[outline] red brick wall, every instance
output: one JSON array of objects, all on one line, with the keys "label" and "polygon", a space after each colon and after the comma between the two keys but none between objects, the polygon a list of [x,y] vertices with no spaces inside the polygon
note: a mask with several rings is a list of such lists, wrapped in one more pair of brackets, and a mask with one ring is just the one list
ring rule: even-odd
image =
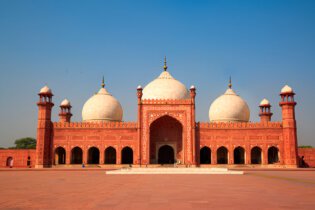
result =
[{"label": "red brick wall", "polygon": [[304,156],[303,161],[304,159],[305,165],[304,167],[315,167],[315,148],[298,148],[298,154],[300,161],[300,166],[303,167],[301,164],[302,164],[302,156]]},{"label": "red brick wall", "polygon": [[3,168],[8,167],[7,164],[7,162],[8,158],[12,157],[13,159],[13,168],[25,168],[27,167],[28,157],[30,157],[30,167],[34,167],[35,165],[35,154],[36,150],[34,149],[3,149],[5,150],[0,150],[0,168]]}]

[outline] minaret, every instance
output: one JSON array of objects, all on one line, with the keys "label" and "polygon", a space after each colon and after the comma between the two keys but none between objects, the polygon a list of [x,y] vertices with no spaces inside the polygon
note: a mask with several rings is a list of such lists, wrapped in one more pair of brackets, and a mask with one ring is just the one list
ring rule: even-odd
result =
[{"label": "minaret", "polygon": [[39,97],[39,102],[37,102],[38,108],[38,119],[37,134],[36,157],[35,166],[36,168],[51,167],[52,163],[52,128],[53,126],[51,120],[51,114],[52,108],[54,105],[52,102],[52,97],[53,95],[49,87],[45,86],[40,90]]},{"label": "minaret", "polygon": [[64,99],[61,103],[60,107],[59,120],[61,122],[70,122],[72,114],[71,111],[72,106],[71,106],[70,102],[66,99]]},{"label": "minaret", "polygon": [[271,106],[268,100],[267,99],[263,99],[260,104],[259,107],[260,107],[260,111],[259,115],[260,117],[260,121],[263,123],[267,123],[271,121],[271,115],[272,117],[273,113],[271,113]]},{"label": "minaret", "polygon": [[138,113],[136,114],[138,114],[137,118],[138,124],[138,129],[137,131],[139,144],[138,155],[139,158],[138,161],[139,166],[141,167],[141,162],[142,158],[141,154],[142,149],[141,148],[142,142],[141,144],[142,135],[141,137],[142,129],[142,98],[143,92],[142,94],[143,89],[141,85],[140,84],[137,88],[138,110],[137,109]]},{"label": "minaret", "polygon": [[297,167],[298,163],[297,156],[298,158],[297,147],[297,132],[296,127],[295,112],[295,108],[296,102],[294,101],[294,97],[295,93],[294,93],[292,88],[286,85],[282,88],[280,95],[281,97],[281,102],[278,104],[281,106],[282,110],[283,135],[284,147],[284,153],[283,158],[284,164],[289,166],[296,167]]}]

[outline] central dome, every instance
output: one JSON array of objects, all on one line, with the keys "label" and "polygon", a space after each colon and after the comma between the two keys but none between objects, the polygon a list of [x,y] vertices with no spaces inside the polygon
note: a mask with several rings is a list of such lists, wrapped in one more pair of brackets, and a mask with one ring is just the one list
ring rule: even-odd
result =
[{"label": "central dome", "polygon": [[167,70],[166,62],[164,66],[164,70],[159,76],[159,77],[154,80],[147,85],[143,90],[143,94],[142,99],[188,99],[189,97],[189,93],[186,87],[180,82],[174,78],[172,76]]}]

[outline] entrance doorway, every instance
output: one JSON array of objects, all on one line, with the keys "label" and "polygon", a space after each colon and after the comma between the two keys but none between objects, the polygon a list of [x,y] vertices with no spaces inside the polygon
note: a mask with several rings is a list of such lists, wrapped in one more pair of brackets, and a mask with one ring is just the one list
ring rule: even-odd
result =
[{"label": "entrance doorway", "polygon": [[268,164],[273,164],[279,162],[279,158],[278,153],[279,152],[278,148],[277,148],[273,146],[269,148],[268,151]]},{"label": "entrance doorway", "polygon": [[99,160],[100,154],[98,148],[94,147],[90,147],[92,148],[89,148],[88,153],[88,164],[99,164]]},{"label": "entrance doorway", "polygon": [[105,153],[105,164],[116,164],[116,152],[115,148],[111,147],[107,147],[109,148],[106,148]]},{"label": "entrance doorway", "polygon": [[217,164],[227,164],[228,162],[228,152],[227,147],[226,149],[223,145],[222,147],[218,148],[217,153]]},{"label": "entrance doorway", "polygon": [[243,148],[239,146],[240,147],[236,147],[234,150],[234,164],[245,164],[245,152],[244,148]]},{"label": "entrance doorway", "polygon": [[74,147],[71,151],[71,164],[82,164],[83,162],[82,163],[83,152],[81,148],[79,147]]},{"label": "entrance doorway", "polygon": [[13,158],[12,157],[8,157],[6,162],[6,166],[9,167],[11,167],[12,169],[13,165]]},{"label": "entrance doorway", "polygon": [[123,164],[133,164],[133,150],[129,147],[124,147],[121,152],[122,159],[121,162]]},{"label": "entrance doorway", "polygon": [[56,166],[58,164],[65,164],[66,160],[66,152],[64,148],[62,147],[58,147],[57,149],[56,147],[55,154],[55,162]]},{"label": "entrance doorway", "polygon": [[211,151],[209,147],[205,146],[200,150],[200,164],[211,164]]},{"label": "entrance doorway", "polygon": [[[174,118],[168,115],[166,115],[157,119],[151,123],[150,128],[150,164],[164,164],[173,163],[178,160],[183,163],[184,156],[183,145],[183,128],[181,122]],[[163,147],[168,146],[169,147]]]},{"label": "entrance doorway", "polygon": [[159,147],[158,156],[158,164],[173,164],[175,161],[174,154],[174,150],[171,146],[167,145],[166,145]]},{"label": "entrance doorway", "polygon": [[261,155],[262,151],[261,153],[261,148],[260,148],[256,146],[257,147],[253,147],[251,151],[251,164],[261,164]]}]

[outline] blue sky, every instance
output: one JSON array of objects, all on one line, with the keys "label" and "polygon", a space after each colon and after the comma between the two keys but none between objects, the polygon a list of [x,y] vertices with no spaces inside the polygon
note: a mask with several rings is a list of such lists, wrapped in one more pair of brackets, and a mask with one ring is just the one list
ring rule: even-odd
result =
[{"label": "blue sky", "polygon": [[297,105],[296,110],[298,129],[299,144],[315,146],[314,115],[313,105],[315,101],[313,92],[315,75],[315,1],[290,0],[236,1],[193,1],[175,0],[161,1],[155,0],[145,1],[30,1],[0,0],[0,131],[0,146],[12,146],[15,139],[27,136],[36,137],[38,90],[46,84],[53,90],[55,107],[53,113],[53,120],[57,122],[60,102],[67,97],[73,105],[73,121],[81,121],[81,110],[86,100],[100,88],[101,79],[104,74],[107,89],[120,101],[124,109],[124,121],[136,121],[136,87],[140,84],[144,86],[159,75],[162,70],[164,55],[168,58],[168,69],[174,77],[187,86],[195,85],[197,89],[197,121],[208,121],[208,109],[213,100],[224,92],[227,86],[229,76],[232,76],[234,90],[247,101],[251,110],[251,121],[258,121],[258,104],[265,97],[272,103],[273,121],[281,121],[281,110],[278,104],[280,99],[279,94],[281,88],[287,83],[295,90]]}]

